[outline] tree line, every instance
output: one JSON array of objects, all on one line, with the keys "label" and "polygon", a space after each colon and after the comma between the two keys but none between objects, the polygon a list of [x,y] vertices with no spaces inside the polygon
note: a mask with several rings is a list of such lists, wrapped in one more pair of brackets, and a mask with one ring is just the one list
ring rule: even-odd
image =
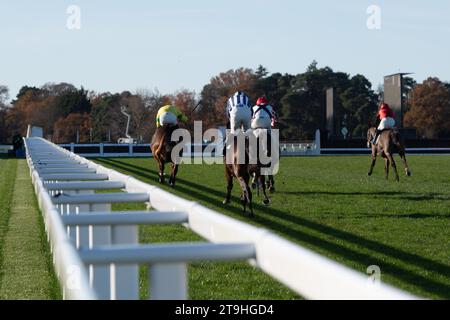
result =
[{"label": "tree line", "polygon": [[[57,143],[77,142],[81,143],[98,142],[114,142],[124,136],[127,118],[120,112],[123,105],[131,115],[130,135],[144,142],[149,142],[155,129],[155,118],[159,107],[169,103],[177,105],[189,118],[187,128],[192,130],[194,120],[203,121],[203,128],[206,129],[225,125],[227,121],[225,108],[227,98],[236,91],[245,91],[254,103],[259,96],[266,96],[279,115],[279,125],[282,140],[312,140],[316,129],[325,129],[326,88],[335,87],[336,102],[335,113],[338,118],[345,118],[350,138],[359,138],[364,137],[369,124],[375,117],[382,94],[382,87],[374,91],[370,82],[365,76],[359,74],[352,76],[343,72],[335,72],[329,67],[319,68],[317,62],[313,61],[303,73],[295,75],[276,73],[270,73],[262,65],[255,69],[243,68],[227,71],[215,76],[203,88],[200,94],[187,90],[181,90],[171,94],[162,94],[157,90],[139,89],[134,92],[126,91],[118,93],[88,91],[82,87],[78,88],[68,83],[49,83],[39,87],[23,86],[15,98],[8,104],[8,87],[0,85],[0,143],[9,143],[15,134],[25,134],[28,124],[43,127],[46,137]],[[404,126],[416,129],[420,136],[427,138],[436,138],[450,136],[450,84],[431,77],[419,85],[411,78],[405,78],[405,100],[406,112],[404,116]]]}]

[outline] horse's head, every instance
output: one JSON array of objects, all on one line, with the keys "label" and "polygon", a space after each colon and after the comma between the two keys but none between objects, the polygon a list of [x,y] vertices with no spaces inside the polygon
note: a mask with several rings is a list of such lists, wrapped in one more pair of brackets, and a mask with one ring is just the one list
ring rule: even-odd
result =
[{"label": "horse's head", "polygon": [[376,128],[374,127],[372,127],[368,129],[367,134],[367,147],[370,148],[371,146],[371,142],[375,136],[376,134]]}]

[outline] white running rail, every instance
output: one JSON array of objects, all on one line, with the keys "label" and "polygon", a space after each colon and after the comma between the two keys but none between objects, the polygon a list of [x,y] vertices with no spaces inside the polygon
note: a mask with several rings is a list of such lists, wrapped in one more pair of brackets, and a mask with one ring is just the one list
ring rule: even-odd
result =
[{"label": "white running rail", "polygon": [[[384,284],[370,284],[366,276],[286,240],[266,230],[249,225],[208,209],[196,203],[180,198],[158,188],[94,163],[41,138],[27,138],[25,142],[29,167],[54,259],[55,267],[65,299],[139,299],[139,280],[138,265],[149,266],[149,290],[151,299],[187,299],[187,263],[197,261],[246,260],[304,297],[311,299],[414,299],[414,296]],[[175,224],[182,224],[210,242],[199,243],[144,245],[138,243],[138,225],[149,224]],[[154,211],[132,212],[111,212],[111,204],[121,202],[144,202]],[[101,190],[122,189],[123,193],[94,193]]]}]

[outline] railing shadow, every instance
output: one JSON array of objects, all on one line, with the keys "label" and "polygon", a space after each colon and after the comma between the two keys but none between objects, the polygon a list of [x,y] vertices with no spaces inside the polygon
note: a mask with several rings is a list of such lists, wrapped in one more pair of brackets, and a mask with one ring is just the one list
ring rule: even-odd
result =
[{"label": "railing shadow", "polygon": [[450,196],[445,194],[435,193],[430,193],[423,195],[412,194],[407,192],[393,191],[377,191],[376,193],[370,192],[340,192],[318,191],[287,191],[283,194],[298,196],[311,195],[350,196],[370,196],[376,198],[399,198],[407,200],[414,201],[433,200],[446,201],[450,200]]}]

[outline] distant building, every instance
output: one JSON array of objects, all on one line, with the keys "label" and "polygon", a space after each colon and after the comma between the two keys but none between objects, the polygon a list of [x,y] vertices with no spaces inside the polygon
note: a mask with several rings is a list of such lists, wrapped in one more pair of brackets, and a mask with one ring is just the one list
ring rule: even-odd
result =
[{"label": "distant building", "polygon": [[403,118],[404,110],[403,91],[404,87],[403,82],[403,77],[412,73],[398,73],[390,75],[384,77],[384,90],[383,101],[388,104],[392,108],[395,113],[396,124],[399,128],[403,128]]}]

